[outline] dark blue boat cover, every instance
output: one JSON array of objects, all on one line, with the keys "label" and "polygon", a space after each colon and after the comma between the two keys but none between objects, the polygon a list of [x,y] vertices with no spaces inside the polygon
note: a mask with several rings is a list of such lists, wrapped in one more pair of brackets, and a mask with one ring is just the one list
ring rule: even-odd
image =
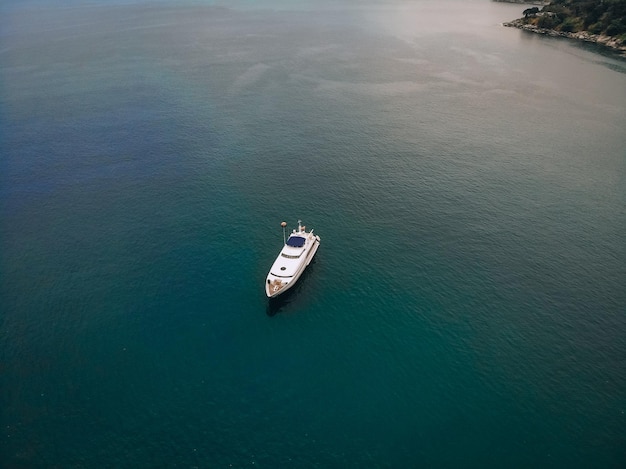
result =
[{"label": "dark blue boat cover", "polygon": [[291,236],[287,241],[287,245],[293,247],[300,247],[304,246],[305,240],[306,239],[299,236]]}]

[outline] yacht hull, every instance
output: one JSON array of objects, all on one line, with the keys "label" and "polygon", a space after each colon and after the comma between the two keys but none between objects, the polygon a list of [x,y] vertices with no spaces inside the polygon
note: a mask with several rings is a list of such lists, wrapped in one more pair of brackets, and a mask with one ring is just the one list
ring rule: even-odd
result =
[{"label": "yacht hull", "polygon": [[294,286],[312,260],[319,247],[320,241],[320,237],[311,232],[306,232],[304,227],[299,226],[298,231],[294,230],[276,259],[267,276],[265,284],[265,290],[267,298],[274,298],[286,292]]}]

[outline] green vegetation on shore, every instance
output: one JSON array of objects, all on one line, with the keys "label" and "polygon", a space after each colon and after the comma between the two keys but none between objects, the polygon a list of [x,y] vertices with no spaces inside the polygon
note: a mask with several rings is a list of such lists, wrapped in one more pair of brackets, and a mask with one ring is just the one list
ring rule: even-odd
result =
[{"label": "green vegetation on shore", "polygon": [[523,22],[544,29],[550,29],[567,33],[573,33],[581,31],[586,31],[592,34],[615,37],[623,41],[626,40],[626,0],[554,0],[540,10],[536,7],[525,10]]}]

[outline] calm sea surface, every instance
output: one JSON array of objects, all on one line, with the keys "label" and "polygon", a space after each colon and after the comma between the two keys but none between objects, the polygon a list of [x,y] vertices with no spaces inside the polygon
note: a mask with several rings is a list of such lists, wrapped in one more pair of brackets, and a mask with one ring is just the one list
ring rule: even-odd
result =
[{"label": "calm sea surface", "polygon": [[[519,17],[524,6],[473,0],[371,2],[343,1],[131,2],[4,2],[0,10],[0,466],[9,468],[70,467],[334,467],[619,468],[626,463],[626,62],[591,47],[501,27],[499,23]],[[281,220],[293,227],[299,218],[322,237],[320,251],[292,294],[269,305],[263,291],[264,278],[282,243]]]}]

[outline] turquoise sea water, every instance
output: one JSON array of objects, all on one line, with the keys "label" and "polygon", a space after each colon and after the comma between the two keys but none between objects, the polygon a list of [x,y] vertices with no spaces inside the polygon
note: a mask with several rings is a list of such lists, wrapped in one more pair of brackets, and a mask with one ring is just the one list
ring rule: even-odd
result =
[{"label": "turquoise sea water", "polygon": [[[623,467],[626,462],[626,190],[626,62],[580,44],[529,35],[499,25],[520,16],[524,7],[479,0],[435,2],[101,2],[5,2],[0,19],[0,467]],[[317,256],[291,295],[270,306],[263,292],[264,278],[282,243],[281,220],[294,226],[299,217],[323,238]]]}]

